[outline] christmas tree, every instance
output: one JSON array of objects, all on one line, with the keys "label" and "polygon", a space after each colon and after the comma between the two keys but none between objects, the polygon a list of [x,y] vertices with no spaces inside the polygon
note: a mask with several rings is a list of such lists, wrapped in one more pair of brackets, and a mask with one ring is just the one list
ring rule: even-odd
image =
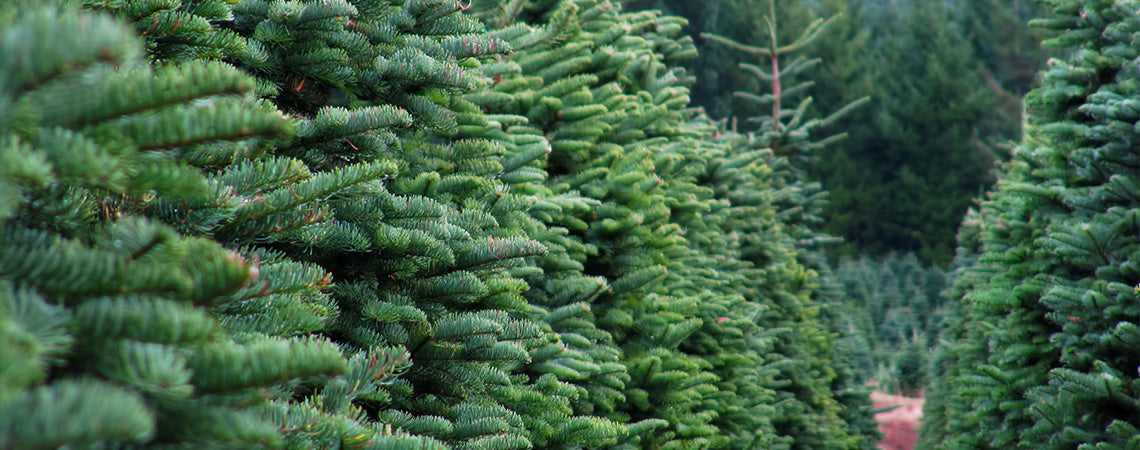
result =
[{"label": "christmas tree", "polygon": [[4,371],[0,394],[0,443],[9,448],[121,445],[248,447],[355,445],[432,445],[430,440],[355,421],[360,411],[336,406],[350,391],[313,393],[324,385],[372,389],[396,376],[408,362],[404,352],[380,348],[348,354],[318,334],[329,327],[337,307],[324,291],[330,273],[258,243],[290,239],[291,232],[322,220],[320,201],[350,185],[392,174],[396,167],[379,162],[315,177],[301,162],[266,154],[275,144],[296,138],[296,125],[270,104],[253,96],[256,81],[230,65],[191,56],[200,48],[184,40],[155,67],[146,63],[143,42],[122,22],[71,7],[19,2],[0,8],[3,24],[3,151],[5,164],[0,305],[3,310]]},{"label": "christmas tree", "polygon": [[1134,2],[1090,2],[1050,1],[1058,17],[1037,23],[1061,33],[1047,43],[1073,50],[1068,59],[1053,62],[1044,75],[1042,86],[1030,93],[1028,131],[982,209],[963,228],[962,261],[973,261],[954,286],[960,303],[944,334],[947,343],[935,363],[941,377],[932,388],[922,439],[933,448],[1135,448],[1140,443],[1137,423],[1140,355],[1135,351],[1140,335],[1137,330],[1140,241],[1140,191],[1137,179],[1140,163],[1135,144],[1137,114],[1132,105],[1140,78],[1132,36],[1140,29],[1140,6]]},{"label": "christmas tree", "polygon": [[[651,12],[620,14],[612,3],[553,3],[543,7],[527,2],[517,6],[483,11],[489,23],[511,23],[506,17],[520,17],[544,27],[502,31],[522,35],[511,43],[522,71],[506,74],[490,94],[475,94],[473,101],[496,113],[527,114],[531,125],[551,137],[552,149],[548,164],[552,189],[597,199],[596,213],[572,217],[551,216],[597,249],[585,262],[586,271],[614,280],[612,289],[598,297],[591,309],[622,350],[631,375],[613,417],[634,422],[629,443],[645,448],[700,445],[778,448],[825,442],[840,448],[850,443],[843,429],[799,429],[778,424],[794,422],[804,406],[780,408],[776,405],[795,405],[788,379],[799,377],[780,370],[798,358],[817,358],[809,353],[782,354],[773,350],[780,335],[798,336],[812,326],[806,323],[799,329],[756,327],[775,296],[787,295],[787,280],[798,270],[781,244],[794,245],[777,214],[773,173],[755,150],[739,156],[741,141],[723,138],[727,131],[713,127],[701,116],[669,127],[690,113],[684,110],[688,81],[681,70],[663,65],[693,56],[684,43],[667,38],[684,24]],[[742,234],[753,232],[755,221],[763,216],[767,240],[756,236],[754,251],[770,251],[782,255],[767,268],[782,275],[770,276],[742,258]],[[704,186],[716,186],[735,176],[753,201],[734,206],[727,194]],[[814,392],[825,405],[831,395],[825,382]],[[581,16],[580,28],[565,25],[570,14]],[[644,149],[658,156],[642,164]],[[837,414],[833,404],[822,408],[821,414]],[[593,45],[574,46],[581,39]]]},{"label": "christmas tree", "polygon": [[[622,14],[614,2],[520,2],[518,7],[483,10],[489,24],[518,22],[496,32],[511,39],[513,58],[493,71],[502,78],[490,91],[468,97],[494,115],[523,115],[530,120],[507,128],[510,133],[532,133],[550,138],[550,155],[542,162],[549,176],[543,187],[558,208],[543,212],[542,221],[567,233],[559,246],[571,253],[575,267],[555,260],[542,261],[551,273],[566,272],[548,281],[547,288],[534,293],[534,303],[550,308],[565,308],[584,301],[597,328],[587,327],[581,319],[555,325],[584,338],[572,348],[577,352],[608,353],[604,345],[613,345],[621,370],[567,364],[575,361],[552,361],[588,393],[575,407],[599,412],[629,425],[629,436],[619,446],[662,448],[725,445],[729,440],[712,423],[730,401],[714,402],[718,379],[707,362],[678,348],[707,321],[701,320],[701,289],[680,289],[688,261],[682,259],[696,256],[671,218],[684,207],[701,207],[696,199],[676,200],[672,189],[701,192],[694,184],[676,182],[669,170],[681,161],[666,145],[685,139],[679,128],[687,101],[684,74],[666,65],[691,55],[691,49],[672,40],[680,28],[676,18],[663,18],[654,13]],[[733,420],[760,420],[749,415]]]},{"label": "christmas tree", "polygon": [[[809,69],[822,61],[803,54],[836,18],[818,18],[802,28],[790,42],[781,39],[777,2],[771,1],[764,19],[767,35],[762,45],[749,45],[715,34],[703,34],[704,38],[752,56],[758,61],[739,64],[742,69],[767,86],[763,94],[737,92],[733,94],[753,104],[758,113],[747,120],[756,130],[727,140],[735,142],[737,158],[762,163],[767,175],[767,190],[755,189],[756,182],[736,175],[713,183],[732,204],[747,207],[767,203],[774,211],[774,223],[764,224],[751,215],[742,217],[735,231],[743,236],[742,257],[767,274],[768,281],[756,288],[767,308],[758,323],[766,329],[792,331],[779,336],[773,349],[785,359],[778,369],[794,382],[777,397],[787,409],[778,415],[777,427],[795,438],[794,446],[801,448],[872,448],[876,435],[865,390],[851,367],[852,361],[834,353],[835,335],[842,330],[840,313],[828,310],[841,308],[842,293],[832,277],[823,250],[838,239],[819,230],[827,195],[818,182],[809,181],[802,166],[812,161],[817,151],[845,138],[844,134],[819,136],[829,125],[867,101],[864,97],[820,118],[810,117],[811,97],[805,95],[813,83],[804,78]],[[829,427],[842,428],[850,424],[852,433],[827,431]],[[817,376],[797,378],[791,374],[811,373]]]}]

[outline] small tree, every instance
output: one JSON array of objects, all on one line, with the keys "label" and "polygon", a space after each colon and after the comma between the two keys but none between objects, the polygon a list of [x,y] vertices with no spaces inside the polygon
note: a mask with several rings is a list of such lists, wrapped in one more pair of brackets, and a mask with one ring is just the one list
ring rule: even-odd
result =
[{"label": "small tree", "polygon": [[[834,336],[841,329],[839,317],[820,312],[829,305],[840,302],[823,250],[824,246],[838,240],[819,231],[827,195],[818,183],[808,181],[802,166],[810,161],[816,151],[846,137],[843,133],[820,138],[814,135],[866,101],[862,98],[822,118],[809,118],[811,98],[805,96],[813,82],[802,79],[809,69],[821,60],[802,55],[834,19],[816,19],[804,28],[790,44],[781,44],[775,2],[771,1],[765,19],[767,42],[761,46],[744,44],[716,34],[705,34],[701,36],[758,58],[760,63],[741,63],[740,67],[770,88],[768,93],[737,92],[733,94],[760,107],[763,112],[747,119],[756,129],[738,138],[736,159],[751,157],[771,171],[769,187],[777,192],[769,198],[791,244],[800,250],[792,253],[773,252],[771,231],[752,224],[740,224],[738,230],[743,236],[742,256],[760,268],[783,275],[779,285],[770,284],[760,291],[769,308],[758,323],[765,329],[790,329],[795,331],[777,338],[774,350],[788,359],[780,373],[794,380],[796,373],[825,373],[823,378],[796,380],[788,398],[795,405],[777,415],[775,426],[784,433],[795,437],[794,445],[800,448],[859,445],[870,449],[877,433],[872,425],[866,397],[859,395],[844,397],[845,405],[835,405],[830,393],[832,389],[843,391],[863,389],[850,371],[850,363],[834,354]],[[726,180],[715,185],[734,205],[749,206],[758,204],[756,194],[739,180]],[[840,438],[827,435],[829,427],[840,427],[840,414],[862,434]],[[837,372],[844,375],[835,386]],[[821,283],[822,288],[805,283]]]}]

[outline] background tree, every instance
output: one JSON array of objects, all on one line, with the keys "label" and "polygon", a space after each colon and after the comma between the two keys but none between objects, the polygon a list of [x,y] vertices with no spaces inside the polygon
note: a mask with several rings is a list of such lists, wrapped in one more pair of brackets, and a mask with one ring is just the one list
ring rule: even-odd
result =
[{"label": "background tree", "polygon": [[[726,193],[732,203],[750,207],[762,198],[767,199],[776,210],[786,237],[799,251],[788,253],[777,252],[773,243],[781,240],[760,224],[737,224],[743,238],[742,257],[773,275],[787,267],[806,272],[807,278],[798,280],[801,275],[789,272],[772,279],[766,287],[780,286],[795,298],[767,290],[770,306],[760,323],[771,329],[787,328],[798,331],[777,339],[776,350],[793,356],[784,373],[824,373],[828,381],[822,386],[809,382],[795,387],[796,399],[811,404],[831,394],[820,394],[820,389],[857,393],[843,398],[837,409],[815,409],[810,413],[787,414],[798,419],[821,414],[811,425],[793,420],[776,424],[796,431],[818,426],[837,414],[850,422],[856,432],[850,440],[798,440],[797,445],[817,446],[872,446],[876,430],[871,426],[864,389],[850,368],[851,361],[833,354],[834,334],[842,330],[839,317],[820,311],[840,304],[842,300],[823,253],[824,245],[836,242],[835,238],[818,230],[827,195],[816,182],[810,182],[802,166],[814,159],[816,151],[844,138],[843,134],[818,136],[833,122],[864,103],[866,99],[857,100],[821,118],[810,118],[811,97],[804,97],[812,84],[803,74],[821,61],[817,58],[807,58],[804,51],[822,35],[835,18],[818,19],[801,28],[790,41],[781,41],[777,4],[772,1],[764,18],[767,35],[763,45],[748,45],[716,34],[701,34],[704,38],[755,58],[739,66],[752,77],[765,86],[764,93],[736,92],[736,96],[751,103],[760,113],[748,119],[758,130],[735,138],[740,158],[755,158],[771,171],[769,189],[775,189],[774,196],[764,197],[733,180],[716,183],[717,191]],[[802,285],[805,280],[811,280],[812,286]]]},{"label": "background tree", "polygon": [[937,343],[941,327],[942,309],[949,306],[944,292],[948,283],[947,274],[938,267],[925,266],[913,255],[892,255],[881,259],[863,258],[841,262],[833,273],[840,286],[851,312],[843,318],[849,330],[844,339],[854,340],[850,345],[857,351],[856,366],[861,379],[876,382],[882,389],[892,393],[915,393],[924,386],[931,347]]},{"label": "background tree", "polygon": [[[824,1],[781,1],[778,15],[785,31],[779,37],[788,42],[815,17],[833,17],[829,33],[812,43],[811,53],[823,61],[808,71],[816,115],[825,115],[863,97],[871,96],[872,102],[837,121],[830,130],[850,132],[849,138],[826,149],[806,170],[833,193],[825,214],[827,231],[848,241],[830,251],[832,257],[851,257],[863,253],[916,252],[923,261],[947,266],[953,251],[954,230],[971,201],[993,181],[991,166],[1005,154],[1004,146],[1020,134],[1020,99],[1046,58],[1037,48],[1038,37],[1024,23],[1038,11],[1031,2],[852,2]],[[658,8],[690,18],[691,33],[713,32],[748,44],[767,40],[760,26],[767,2],[746,0],[703,5],[667,0],[640,0],[629,3],[634,8]],[[755,114],[754,106],[731,97],[737,88],[754,93],[760,87],[755,80],[724,68],[734,65],[731,54],[704,39],[697,40],[700,57],[689,66],[699,79],[718,81],[694,86],[693,101],[718,118],[744,118]],[[937,192],[937,197],[951,202],[927,203],[928,195],[909,195],[918,192]],[[926,167],[943,167],[938,174],[925,172]],[[739,126],[744,131],[752,125],[741,122]]]},{"label": "background tree", "polygon": [[854,133],[846,145],[836,146],[821,157],[811,172],[835,193],[828,209],[827,229],[848,239],[838,254],[853,255],[856,249],[874,255],[892,251],[914,251],[925,261],[946,264],[952,253],[954,232],[972,199],[992,181],[992,168],[996,160],[992,149],[993,133],[984,129],[995,106],[995,94],[987,88],[965,33],[952,19],[951,11],[938,2],[928,5],[898,5],[881,11],[882,17],[869,16],[878,30],[890,30],[869,43],[872,50],[864,55],[871,64],[863,67],[874,81],[866,127],[843,125]]}]

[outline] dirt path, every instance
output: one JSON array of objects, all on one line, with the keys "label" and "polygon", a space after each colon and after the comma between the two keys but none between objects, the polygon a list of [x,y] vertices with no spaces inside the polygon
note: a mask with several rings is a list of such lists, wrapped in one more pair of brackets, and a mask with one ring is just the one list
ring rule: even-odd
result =
[{"label": "dirt path", "polygon": [[921,421],[924,398],[911,398],[893,395],[888,395],[875,391],[870,394],[875,409],[897,405],[901,406],[890,411],[879,413],[875,417],[884,436],[878,447],[885,450],[913,450],[917,438],[919,425]]}]

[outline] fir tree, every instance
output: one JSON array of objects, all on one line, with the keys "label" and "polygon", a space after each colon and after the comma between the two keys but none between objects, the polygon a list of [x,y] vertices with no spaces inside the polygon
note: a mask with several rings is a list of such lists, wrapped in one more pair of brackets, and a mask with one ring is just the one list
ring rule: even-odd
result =
[{"label": "fir tree", "polygon": [[[791,42],[816,16],[832,17],[828,32],[811,44],[809,52],[823,61],[806,71],[813,83],[811,112],[820,117],[869,95],[872,102],[838,120],[827,132],[848,131],[851,137],[822,150],[818,159],[802,167],[831,190],[831,201],[824,213],[827,231],[848,241],[828,250],[832,256],[853,257],[864,251],[880,256],[890,252],[917,252],[924,261],[947,265],[953,252],[953,230],[972,199],[994,180],[989,170],[1020,131],[1021,95],[1031,86],[1033,73],[1044,63],[1046,54],[1037,50],[1038,36],[1024,26],[1035,2],[969,1],[945,2],[819,0],[781,3],[775,14],[783,25],[778,32],[781,42]],[[759,92],[765,84],[744,72],[724,69],[735,64],[733,52],[711,40],[698,37],[696,43],[701,55],[688,65],[701,82],[693,86],[693,102],[707,109],[713,117],[741,121],[737,128],[748,131],[754,125],[743,120],[755,113],[752,103],[733,95],[732,91]],[[686,32],[718,34],[746,44],[767,40],[762,18],[767,12],[767,0],[740,0],[697,3],[680,0],[630,0],[633,8],[658,8],[690,19]],[[952,177],[924,172],[926,167],[955,167]],[[944,198],[950,191],[954,207],[946,208],[945,202],[925,203],[924,198]],[[902,195],[920,190],[940,193],[933,195]]]},{"label": "fir tree", "polygon": [[683,90],[669,87],[679,82],[657,59],[662,49],[666,58],[676,58],[685,48],[653,48],[667,43],[656,35],[680,31],[669,20],[650,14],[620,15],[613,2],[519,3],[518,7],[487,11],[490,23],[511,23],[511,16],[534,22],[503,28],[499,34],[512,40],[513,64],[501,66],[502,78],[490,92],[469,99],[496,114],[526,115],[530,121],[507,129],[548,136],[552,149],[545,166],[551,177],[546,184],[559,208],[543,215],[549,225],[567,229],[570,239],[559,245],[573,254],[583,274],[599,278],[605,284],[575,276],[548,287],[575,287],[567,291],[536,292],[535,302],[546,307],[563,307],[566,301],[587,302],[601,329],[589,333],[571,349],[581,352],[596,344],[620,346],[622,372],[574,364],[566,368],[552,367],[561,378],[569,376],[588,393],[575,407],[590,409],[631,425],[626,444],[658,449],[682,445],[710,446],[722,438],[708,422],[715,416],[698,409],[705,394],[716,389],[710,384],[715,378],[699,359],[678,352],[677,347],[701,323],[692,317],[697,302],[690,296],[676,297],[660,284],[676,264],[673,255],[684,251],[677,227],[668,223],[669,211],[652,150],[664,144],[679,120],[677,112],[688,102]]},{"label": "fir tree", "polygon": [[[1018,100],[1010,102],[1003,99],[1002,108],[1012,107],[1014,111],[1005,111],[1011,115],[1008,119],[1020,118],[1020,98],[1038,83],[1037,74],[1044,66],[1045,61],[1054,51],[1047,47],[1042,47],[1041,42],[1047,33],[1042,28],[1030,26],[1029,21],[1036,17],[1044,17],[1050,13],[1048,5],[1041,2],[1025,1],[1006,2],[991,0],[971,0],[954,4],[957,20],[966,31],[973,45],[975,54],[986,70],[987,81],[999,84],[1006,93]],[[1011,125],[1020,126],[1020,120],[1014,120]]]},{"label": "fir tree", "polygon": [[[280,150],[323,172],[381,159],[397,162],[401,170],[386,182],[362,186],[327,203],[336,220],[321,228],[312,228],[287,246],[289,254],[306,255],[331,270],[339,283],[332,293],[343,311],[332,334],[347,347],[361,350],[397,346],[408,350],[412,365],[402,377],[358,400],[378,421],[408,432],[432,436],[461,448],[527,448],[558,437],[588,445],[601,445],[622,430],[614,423],[577,416],[568,405],[577,392],[552,377],[528,377],[519,371],[532,360],[531,352],[547,351],[561,342],[521,294],[529,287],[522,277],[536,273],[528,259],[542,254],[546,248],[527,234],[534,230],[527,215],[528,199],[508,192],[508,186],[497,179],[507,163],[503,138],[470,134],[471,127],[488,119],[455,96],[481,86],[484,80],[466,66],[478,65],[478,58],[504,55],[509,49],[505,41],[482,34],[483,24],[463,14],[461,1],[401,3],[377,2],[289,5],[244,3],[236,11],[232,29],[260,45],[263,54],[241,56],[241,61],[266,80],[267,90],[284,107],[308,118],[299,130],[306,140]],[[383,126],[411,124],[411,129],[388,131]],[[297,66],[297,57],[312,63]]]},{"label": "fir tree", "polygon": [[[324,330],[336,309],[322,289],[328,282],[328,272],[249,244],[277,238],[320,217],[313,214],[272,214],[320,199],[344,185],[389,174],[394,168],[380,163],[313,179],[299,162],[263,156],[270,144],[293,137],[295,125],[270,105],[250,96],[255,82],[229,65],[192,60],[151,69],[143,60],[143,43],[120,22],[69,7],[22,4],[1,8],[5,116],[2,121],[5,165],[0,305],[3,315],[5,373],[0,391],[0,435],[5,448],[119,445],[249,447],[356,445],[428,445],[432,442],[355,421],[359,412],[333,406],[351,391],[305,395],[326,383],[366,390],[393,377],[407,360],[403,353],[376,349],[347,357],[329,340],[306,335]],[[274,176],[289,176],[292,185],[272,185]],[[228,235],[225,247],[213,238]]]},{"label": "fir tree", "polygon": [[[150,41],[162,63],[201,58],[223,58],[240,64],[259,76],[258,91],[301,119],[296,137],[269,149],[216,145],[174,150],[216,174],[221,195],[183,202],[159,200],[148,206],[187,232],[205,233],[229,245],[249,245],[248,252],[266,262],[264,288],[246,294],[251,299],[218,310],[234,328],[283,335],[322,331],[336,338],[351,358],[336,367],[348,366],[348,377],[301,389],[317,393],[307,408],[281,409],[272,416],[302,436],[318,438],[306,444],[293,439],[290,445],[327,447],[331,432],[312,433],[316,417],[345,413],[350,421],[337,423],[333,431],[354,433],[344,443],[387,445],[429,445],[430,439],[377,440],[378,431],[431,435],[463,446],[495,448],[530,445],[531,430],[566,431],[568,425],[597,435],[598,423],[568,424],[567,387],[541,379],[534,385],[512,373],[514,366],[528,359],[528,349],[558,338],[528,318],[533,312],[519,295],[526,285],[508,274],[522,257],[539,254],[543,247],[513,229],[499,227],[491,205],[455,199],[481,191],[494,200],[495,186],[485,176],[497,155],[483,142],[457,142],[420,129],[397,136],[398,129],[417,121],[447,133],[456,126],[450,112],[439,105],[446,94],[472,88],[471,77],[465,79],[457,59],[507,51],[502,43],[475,35],[483,26],[458,14],[460,3],[410,3],[403,5],[359,5],[367,16],[350,3],[243,4],[232,13],[202,3],[185,10],[169,5],[138,5],[157,9],[141,12],[115,4],[95,5],[165,31]],[[302,285],[324,304],[323,316],[304,322],[305,315],[323,311],[302,305],[284,308],[294,319],[275,309]],[[461,174],[422,173],[435,157],[460,162]],[[164,30],[195,19],[202,39]],[[519,213],[520,203],[504,201],[500,216]],[[379,424],[352,425],[366,413],[380,418]],[[319,262],[333,273],[302,264],[290,264],[290,259]],[[238,44],[215,45],[219,36]],[[421,149],[408,158],[401,148]],[[566,434],[569,439],[583,438],[580,431]],[[389,183],[391,176],[402,174],[408,178]],[[331,300],[325,292],[335,279]],[[327,321],[339,309],[335,324]],[[403,166],[387,161],[403,158]]]},{"label": "fir tree", "polygon": [[[845,194],[835,197],[829,208],[828,230],[846,236],[849,248],[841,253],[852,255],[851,246],[876,255],[892,251],[916,252],[923,261],[946,264],[952,255],[954,230],[974,197],[993,181],[992,168],[996,159],[993,145],[1014,136],[999,137],[988,127],[996,122],[990,119],[998,95],[986,85],[972,48],[961,26],[953,20],[952,12],[939,1],[929,5],[898,5],[876,24],[891,31],[872,44],[873,52],[867,55],[874,84],[867,127],[844,126],[853,130],[852,143],[839,154],[828,153],[813,170],[831,189]],[[937,198],[937,204],[926,202]]]},{"label": "fir tree", "polygon": [[[528,114],[530,126],[550,137],[553,145],[548,164],[553,190],[595,199],[595,210],[564,210],[549,219],[564,224],[574,236],[598,250],[583,260],[585,271],[611,279],[611,289],[597,297],[591,309],[621,348],[630,376],[611,415],[631,423],[628,447],[717,446],[778,448],[833,440],[847,446],[845,432],[835,429],[806,431],[773,427],[774,421],[794,421],[799,409],[775,407],[787,388],[788,373],[779,369],[792,359],[771,350],[782,333],[798,334],[802,330],[764,329],[755,326],[772,296],[788,295],[779,277],[771,279],[740,258],[740,233],[750,231],[748,214],[767,217],[771,242],[793,243],[782,232],[771,201],[770,170],[748,157],[736,159],[723,143],[697,140],[719,132],[703,119],[682,122],[687,95],[685,73],[665,65],[690,56],[692,52],[668,37],[684,24],[652,13],[621,14],[610,2],[551,3],[520,2],[514,7],[482,11],[492,23],[509,23],[503,15],[544,19],[542,28],[507,29],[521,72],[509,71],[489,94],[475,94],[471,100],[496,113]],[[739,173],[757,202],[734,208],[726,198],[699,184],[713,183],[712,173]],[[750,167],[744,172],[731,171],[739,163]],[[780,259],[773,268],[790,260]]]},{"label": "fir tree", "polygon": [[1140,25],[1136,2],[1049,2],[1058,16],[1038,23],[1061,33],[1048,43],[1074,49],[1069,59],[1054,62],[1044,76],[1042,87],[1030,93],[1028,132],[997,187],[969,228],[981,245],[979,257],[955,285],[962,301],[950,323],[948,345],[939,359],[942,377],[931,390],[940,396],[926,407],[932,420],[923,427],[923,441],[941,448],[1135,448],[1140,434],[1135,421],[1140,408],[1135,393],[1140,386],[1135,371],[1140,364],[1135,351],[1140,304],[1135,287],[1140,283],[1136,266],[1140,204],[1136,175],[1140,168],[1134,143],[1136,116],[1129,99],[1135,96],[1138,76],[1132,37]]},{"label": "fir tree", "polygon": [[[769,199],[779,224],[769,229],[752,224],[740,226],[744,236],[743,257],[770,274],[771,278],[761,292],[770,307],[758,322],[763,328],[793,330],[777,339],[774,350],[789,359],[780,369],[788,374],[810,373],[814,376],[795,380],[783,397],[777,397],[787,409],[775,423],[784,434],[795,436],[795,448],[845,448],[858,445],[868,448],[877,432],[871,424],[865,388],[860,387],[847,362],[833,354],[835,334],[839,329],[839,316],[819,313],[828,304],[838,304],[841,298],[822,252],[824,245],[835,242],[835,238],[815,229],[822,224],[821,214],[828,195],[817,182],[809,182],[801,166],[814,158],[814,152],[846,136],[842,134],[821,138],[814,135],[867,100],[863,98],[819,119],[808,118],[811,97],[802,98],[792,109],[788,104],[801,98],[813,83],[803,80],[804,73],[820,59],[797,55],[815,41],[834,18],[816,20],[804,27],[790,44],[781,40],[776,1],[771,1],[765,19],[767,35],[762,45],[747,45],[719,35],[705,33],[704,37],[756,57],[758,63],[741,63],[740,67],[768,87],[763,95],[740,91],[733,94],[761,108],[761,113],[747,120],[756,124],[757,130],[740,137],[741,153],[763,162],[769,174]],[[753,206],[759,198],[736,179],[734,183],[717,183],[718,189],[727,189],[732,204]],[[842,428],[845,420],[855,424],[853,437],[835,429]],[[836,404],[831,390],[847,393],[843,405]],[[774,231],[785,236],[773,236]],[[778,250],[796,248],[790,252]]]}]

